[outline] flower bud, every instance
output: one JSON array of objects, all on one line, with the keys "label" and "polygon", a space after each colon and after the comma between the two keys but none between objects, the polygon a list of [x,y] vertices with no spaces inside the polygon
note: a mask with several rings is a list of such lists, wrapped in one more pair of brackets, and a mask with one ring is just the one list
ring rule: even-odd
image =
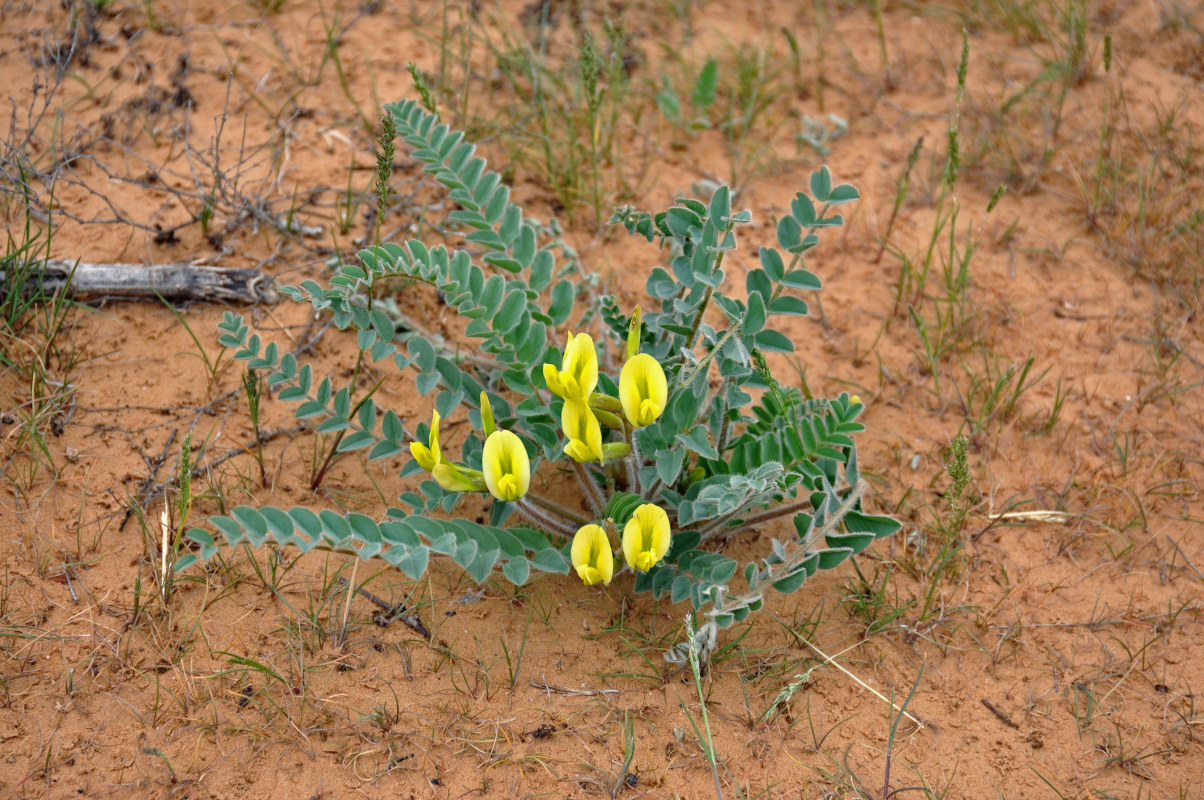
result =
[{"label": "flower bud", "polygon": [[442,459],[439,441],[439,433],[440,415],[434,410],[428,438],[428,445],[424,445],[418,442],[411,442],[410,447],[411,453],[415,460],[424,470],[433,471],[435,467]]},{"label": "flower bud", "polygon": [[486,391],[480,392],[480,410],[482,422],[482,430],[485,436],[488,437],[497,430],[490,402]]}]

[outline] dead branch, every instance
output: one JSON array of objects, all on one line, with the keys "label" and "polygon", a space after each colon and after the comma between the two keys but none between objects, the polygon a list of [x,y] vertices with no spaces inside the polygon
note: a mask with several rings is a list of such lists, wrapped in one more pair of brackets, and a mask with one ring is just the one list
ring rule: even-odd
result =
[{"label": "dead branch", "polygon": [[[96,295],[136,298],[156,298],[215,302],[274,303],[277,299],[272,278],[253,269],[201,267],[186,263],[173,263],[153,266],[115,263],[105,264],[49,259],[36,269],[24,291],[40,290],[45,296],[61,293],[79,296]],[[0,281],[5,276],[0,270]]]}]

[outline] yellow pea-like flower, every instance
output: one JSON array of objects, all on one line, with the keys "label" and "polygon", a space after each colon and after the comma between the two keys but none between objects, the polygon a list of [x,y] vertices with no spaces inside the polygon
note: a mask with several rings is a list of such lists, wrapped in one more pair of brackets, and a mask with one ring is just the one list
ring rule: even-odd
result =
[{"label": "yellow pea-like flower", "polygon": [[621,371],[619,386],[619,398],[628,421],[635,427],[642,427],[650,424],[658,418],[664,410],[667,402],[667,381],[660,363],[650,355],[640,353],[627,360]]},{"label": "yellow pea-like flower", "polygon": [[486,489],[484,480],[480,472],[446,461],[439,461],[431,471],[433,477],[445,491],[454,492],[480,492]]},{"label": "yellow pea-like flower", "polygon": [[486,439],[482,456],[482,463],[485,483],[490,493],[496,498],[503,501],[514,501],[524,496],[528,491],[531,476],[529,457],[521,439],[511,431],[495,430]]},{"label": "yellow pea-like flower", "polygon": [[600,424],[584,399],[576,398],[565,401],[561,417],[562,429],[569,440],[564,449],[569,456],[580,463],[603,459],[602,434]]},{"label": "yellow pea-like flower", "polygon": [[543,368],[545,381],[552,392],[563,399],[588,398],[598,383],[598,358],[593,339],[589,334],[581,333],[570,337],[565,349],[561,369],[557,370],[553,364],[544,364]]},{"label": "yellow pea-like flower", "polygon": [[602,527],[596,524],[589,524],[580,528],[573,538],[571,549],[571,561],[583,583],[588,586],[600,583],[607,585],[612,581],[614,566],[613,551],[608,537]]},{"label": "yellow pea-like flower", "polygon": [[439,439],[439,433],[440,415],[434,410],[429,434],[428,445],[424,445],[418,442],[411,442],[410,447],[411,454],[420,466],[429,472],[433,472],[435,467],[442,461]]},{"label": "yellow pea-like flower", "polygon": [[410,444],[410,451],[417,463],[424,469],[430,472],[434,478],[445,491],[460,492],[477,492],[484,491],[486,487],[482,473],[446,460],[442,456],[439,440],[440,415],[434,411],[427,446],[415,441]]},{"label": "yellow pea-like flower", "polygon": [[650,503],[639,506],[625,526],[622,539],[622,546],[626,563],[633,568],[646,573],[659,562],[669,550],[671,539],[671,529],[667,513],[660,507]]}]

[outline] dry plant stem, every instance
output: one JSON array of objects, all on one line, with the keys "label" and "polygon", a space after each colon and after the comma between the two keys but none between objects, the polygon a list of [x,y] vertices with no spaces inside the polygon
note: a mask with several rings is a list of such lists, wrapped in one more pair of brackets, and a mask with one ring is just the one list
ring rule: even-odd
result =
[{"label": "dry plant stem", "polygon": [[[148,468],[148,474],[138,492],[141,497],[139,505],[145,508],[152,498],[152,492],[158,472],[166,461],[171,447],[179,429],[173,429],[159,457],[153,460],[144,458],[147,462]],[[126,511],[118,530],[122,531],[132,515],[134,510],[132,505]]]},{"label": "dry plant stem", "polygon": [[[247,447],[241,445],[226,451],[221,456],[216,456],[207,463],[197,466],[191,470],[191,477],[196,478],[210,472],[221,464],[231,459],[249,452]],[[159,484],[154,484],[148,475],[148,487],[143,492],[143,499],[139,506],[144,507],[164,493],[167,488],[176,485],[178,478],[174,477]],[[257,442],[266,443],[282,436],[289,436],[306,430],[306,426],[300,425],[268,432],[261,431],[257,437]],[[157,462],[152,474],[156,473],[166,458],[166,453],[175,435],[174,431],[164,449],[164,453]],[[134,512],[131,508],[123,519],[122,526],[126,524]],[[233,396],[233,391],[225,397]]]},{"label": "dry plant stem", "polygon": [[[404,603],[391,604],[360,586],[355,591],[380,608],[388,616],[384,617],[385,624],[398,619],[427,640],[431,641],[431,635],[417,614],[409,612]],[[337,579],[339,583],[350,587],[352,585],[344,578],[340,576]]]},{"label": "dry plant stem", "polygon": [[339,645],[342,646],[346,638],[346,629],[350,608],[352,598],[355,593],[358,568],[360,561],[357,557],[352,564],[352,571],[347,590],[341,619],[339,635]]},{"label": "dry plant stem", "polygon": [[271,303],[277,300],[272,278],[253,269],[200,267],[187,263],[174,263],[148,266],[139,264],[74,262],[49,258],[37,271],[37,287],[27,284],[25,291],[39,289],[47,294],[62,292],[75,295],[101,295],[117,297],[157,298],[214,302]]},{"label": "dry plant stem", "polygon": [[1179,544],[1174,538],[1167,536],[1167,538],[1182,557],[1185,562],[1198,577],[1204,582],[1204,574],[1188,557]]},{"label": "dry plant stem", "polygon": [[161,536],[161,554],[160,587],[163,601],[167,604],[168,598],[168,551],[169,545],[168,506],[165,498],[163,513],[160,518]]},{"label": "dry plant stem", "polygon": [[922,729],[926,728],[925,724],[909,712],[899,706],[834,660],[837,656],[829,656],[803,636],[796,634],[799,641],[807,645],[827,663],[835,667],[862,687],[890,706],[896,711],[905,716]]}]

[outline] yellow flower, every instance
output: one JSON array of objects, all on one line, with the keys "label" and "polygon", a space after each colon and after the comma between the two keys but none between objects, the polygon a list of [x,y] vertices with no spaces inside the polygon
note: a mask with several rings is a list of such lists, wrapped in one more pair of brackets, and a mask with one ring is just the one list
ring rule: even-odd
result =
[{"label": "yellow flower", "polygon": [[483,450],[482,461],[485,482],[491,494],[496,498],[503,501],[514,501],[525,495],[530,485],[530,464],[528,454],[520,438],[512,432],[496,430],[487,437]]},{"label": "yellow flower", "polygon": [[439,461],[431,471],[433,477],[445,491],[454,492],[480,492],[486,489],[485,483],[480,472],[446,461]]},{"label": "yellow flower", "polygon": [[664,372],[659,362],[649,354],[637,354],[627,361],[621,371],[619,386],[619,395],[625,415],[630,423],[637,428],[652,424],[664,411],[667,401],[667,384]]},{"label": "yellow flower", "polygon": [[613,551],[608,537],[602,527],[596,524],[589,524],[580,528],[574,537],[571,547],[571,561],[584,584],[589,586],[601,583],[607,585],[612,581],[614,566]]},{"label": "yellow flower", "polygon": [[439,439],[439,433],[440,415],[434,410],[429,435],[429,446],[416,442],[410,443],[410,450],[413,457],[421,467],[429,472],[433,472],[435,467],[442,461]]},{"label": "yellow flower", "polygon": [[485,483],[481,472],[467,468],[443,459],[439,442],[439,432],[440,416],[436,410],[433,414],[427,446],[415,441],[410,444],[411,454],[420,466],[431,473],[434,478],[445,491],[464,492],[485,490]]},{"label": "yellow flower", "polygon": [[543,368],[545,381],[550,391],[566,400],[577,398],[588,398],[598,382],[598,357],[592,337],[584,332],[569,338],[562,361],[562,369],[558,370],[551,364],[544,364]]},{"label": "yellow flower", "polygon": [[643,504],[637,508],[625,527],[622,539],[622,544],[625,560],[632,568],[647,572],[661,560],[669,550],[671,537],[670,523],[666,511],[653,504]]},{"label": "yellow flower", "polygon": [[564,449],[569,456],[581,463],[603,459],[603,449],[601,428],[597,419],[585,400],[577,398],[565,401],[561,417],[562,429],[569,442]]}]

